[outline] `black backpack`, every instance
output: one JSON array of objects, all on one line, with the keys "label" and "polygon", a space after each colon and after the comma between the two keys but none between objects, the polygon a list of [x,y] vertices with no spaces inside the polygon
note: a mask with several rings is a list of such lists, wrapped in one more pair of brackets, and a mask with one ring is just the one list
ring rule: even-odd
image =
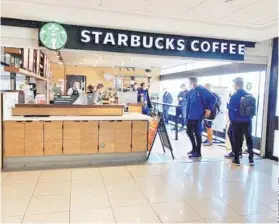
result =
[{"label": "black backpack", "polygon": [[216,117],[221,111],[221,99],[219,95],[215,93],[211,93],[215,96],[216,100],[216,103],[215,103],[213,108],[211,112],[211,114],[208,119],[210,120],[214,120]]},{"label": "black backpack", "polygon": [[256,115],[256,99],[251,95],[245,95],[245,96],[241,98],[240,111],[240,116],[247,117],[252,117]]}]

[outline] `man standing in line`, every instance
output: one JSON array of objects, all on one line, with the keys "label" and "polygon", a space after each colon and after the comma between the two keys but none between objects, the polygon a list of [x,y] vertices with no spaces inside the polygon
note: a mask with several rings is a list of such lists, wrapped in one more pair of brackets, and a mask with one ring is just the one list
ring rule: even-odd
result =
[{"label": "man standing in line", "polygon": [[[204,126],[207,132],[207,139],[204,143],[204,146],[211,146],[213,143],[213,132],[212,128],[213,124],[213,121],[209,120],[204,120]],[[205,88],[215,96],[217,100],[219,100],[218,102],[220,102],[220,98],[217,94],[211,91],[211,84],[208,83],[204,85]],[[219,110],[221,109],[219,108],[218,108]]]},{"label": "man standing in line", "polygon": [[209,118],[215,106],[216,102],[216,97],[205,88],[199,85],[198,86],[198,81],[197,77],[190,77],[189,82],[191,89],[188,94],[187,107],[187,133],[191,142],[192,146],[192,150],[188,153],[190,158],[202,158],[201,152],[202,134],[202,120],[205,118]]},{"label": "man standing in line", "polygon": [[[173,103],[173,99],[170,93],[170,91],[169,93],[166,86],[165,88],[163,88],[164,93],[163,98],[163,103],[167,104],[171,104]],[[169,116],[169,110],[170,106],[168,105],[163,105],[163,117],[166,124],[168,124]]]},{"label": "man standing in line", "polygon": [[245,135],[249,156],[249,164],[254,166],[253,153],[253,141],[251,132],[252,128],[252,118],[255,114],[256,109],[255,106],[255,99],[248,93],[243,89],[244,85],[244,80],[240,77],[233,80],[234,86],[236,92],[232,95],[228,106],[229,112],[229,118],[231,122],[232,132],[232,137],[233,144],[232,144],[234,155],[233,163],[239,166],[240,164],[239,158],[241,151],[241,146],[243,142],[243,135]]},{"label": "man standing in line", "polygon": [[141,86],[138,90],[138,94],[137,101],[142,103],[144,104],[142,108],[142,113],[146,115],[150,115],[150,110],[152,107],[149,95],[148,89],[148,85],[144,82],[139,86]]},{"label": "man standing in line", "polygon": [[180,85],[180,89],[181,89],[180,93],[178,95],[178,102],[179,106],[176,109],[176,117],[177,121],[176,121],[177,123],[181,114],[182,121],[181,122],[181,127],[179,131],[183,131],[184,130],[183,127],[185,126],[186,120],[187,101],[187,98],[188,92],[186,88],[186,86],[184,83]]}]

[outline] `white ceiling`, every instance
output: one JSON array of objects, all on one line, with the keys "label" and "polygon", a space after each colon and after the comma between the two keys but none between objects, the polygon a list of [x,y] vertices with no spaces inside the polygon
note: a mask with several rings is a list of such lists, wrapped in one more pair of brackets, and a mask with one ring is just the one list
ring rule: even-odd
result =
[{"label": "white ceiling", "polygon": [[260,41],[278,36],[278,0],[171,0],[78,0],[2,0],[2,17],[18,18],[45,21],[54,21],[63,23],[104,27],[146,31],[199,36],[256,41]]},{"label": "white ceiling", "polygon": [[[88,51],[72,50],[61,50],[60,53],[62,57],[64,64],[71,65],[87,66],[106,67],[132,67],[137,68],[148,69],[153,67],[160,68],[166,68],[188,63],[191,61],[186,58],[170,57],[163,56],[139,55],[119,53],[93,52]],[[51,62],[56,63],[60,63],[56,52],[47,50],[45,49],[44,51],[47,55]]]}]

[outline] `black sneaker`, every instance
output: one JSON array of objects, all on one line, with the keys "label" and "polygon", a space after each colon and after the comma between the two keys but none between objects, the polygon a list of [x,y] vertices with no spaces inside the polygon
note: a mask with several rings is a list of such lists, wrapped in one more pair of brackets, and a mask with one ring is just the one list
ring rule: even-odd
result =
[{"label": "black sneaker", "polygon": [[237,166],[240,166],[240,164],[239,160],[237,160],[233,159],[232,162],[233,163]]},{"label": "black sneaker", "polygon": [[191,150],[191,151],[187,153],[189,155],[194,153],[194,150]]},{"label": "black sneaker", "polygon": [[195,153],[194,151],[194,153],[189,155],[189,158],[194,159],[201,159],[202,158],[201,154]]},{"label": "black sneaker", "polygon": [[235,157],[233,156],[235,156],[233,152],[231,152],[223,157],[226,157],[224,158],[231,159]]},{"label": "black sneaker", "polygon": [[253,158],[249,158],[249,164],[250,166],[254,166],[254,159]]}]

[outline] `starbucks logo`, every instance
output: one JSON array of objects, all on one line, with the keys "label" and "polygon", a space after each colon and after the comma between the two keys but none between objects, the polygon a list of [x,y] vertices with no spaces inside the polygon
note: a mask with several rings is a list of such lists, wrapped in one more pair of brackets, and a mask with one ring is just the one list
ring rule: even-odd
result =
[{"label": "starbucks logo", "polygon": [[67,41],[67,33],[63,26],[59,24],[55,23],[46,23],[48,24],[43,25],[40,30],[39,35],[40,40],[43,45],[49,49],[54,50],[58,50],[64,47]]}]

